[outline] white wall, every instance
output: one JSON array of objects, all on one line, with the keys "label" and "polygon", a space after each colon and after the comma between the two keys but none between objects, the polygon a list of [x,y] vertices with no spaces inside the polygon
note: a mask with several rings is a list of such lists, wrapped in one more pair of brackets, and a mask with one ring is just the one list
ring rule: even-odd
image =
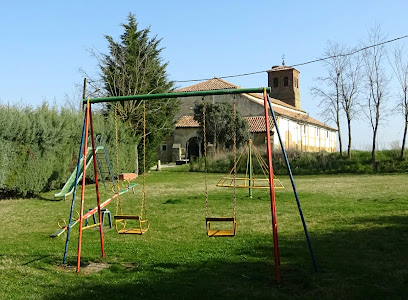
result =
[{"label": "white wall", "polygon": [[[305,151],[318,151],[325,150],[329,152],[336,151],[336,133],[325,128],[310,124],[303,124],[285,117],[279,116],[277,120],[282,140],[286,149],[295,149]],[[274,134],[274,148],[280,148],[279,141],[277,134]]]}]

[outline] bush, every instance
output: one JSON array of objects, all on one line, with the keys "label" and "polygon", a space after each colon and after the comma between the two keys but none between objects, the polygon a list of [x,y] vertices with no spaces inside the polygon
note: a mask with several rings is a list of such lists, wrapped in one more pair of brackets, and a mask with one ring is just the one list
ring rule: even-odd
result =
[{"label": "bush", "polygon": [[[74,112],[64,108],[60,109],[44,104],[37,108],[0,105],[0,195],[13,193],[24,196],[31,195],[47,190],[60,188],[67,179],[76,166],[83,124],[83,112]],[[135,170],[135,154],[137,142],[125,125],[119,122],[118,126],[119,144],[119,172],[131,172]],[[116,174],[116,156],[114,119],[112,115],[103,116],[99,114],[94,114],[94,126],[95,134],[102,134],[105,140],[105,145],[112,165],[112,169]],[[88,172],[89,178],[93,179],[93,171]]]},{"label": "bush", "polygon": [[[310,152],[288,151],[287,153],[293,174],[298,175],[335,174],[345,173],[360,174],[383,173],[408,172],[408,158],[401,160],[399,157],[399,152],[395,150],[385,150],[377,152],[377,161],[374,167],[371,161],[371,153],[364,151],[352,151],[351,160],[345,156],[341,156],[339,152],[329,153],[325,151],[317,152]],[[219,158],[208,158],[208,172],[228,173],[233,167],[233,155],[225,155],[225,157]],[[273,156],[273,163],[274,173],[280,175],[287,174],[287,170],[283,154],[279,151],[274,151]],[[204,164],[198,161],[190,162],[190,171],[200,171],[204,170]],[[237,169],[238,173],[245,173],[246,167],[246,158]],[[256,162],[254,162],[254,174],[261,174],[262,170]],[[263,153],[263,158],[267,163],[267,155]]]}]

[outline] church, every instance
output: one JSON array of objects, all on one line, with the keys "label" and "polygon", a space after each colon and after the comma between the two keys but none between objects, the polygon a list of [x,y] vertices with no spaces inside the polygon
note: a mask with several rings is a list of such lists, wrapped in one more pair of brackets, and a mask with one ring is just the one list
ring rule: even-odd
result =
[{"label": "church", "polygon": [[[299,71],[291,67],[283,66],[275,66],[267,71],[268,86],[271,88],[270,97],[276,116],[281,136],[286,150],[292,150],[308,152],[316,152],[323,151],[336,152],[336,138],[337,130],[311,117],[301,109],[301,101],[299,89]],[[159,151],[159,159],[163,162],[185,161],[201,155],[202,143],[199,133],[200,124],[193,119],[195,105],[202,103],[202,98],[193,96],[178,99],[181,103],[179,111],[175,117],[175,131],[161,145]],[[261,150],[266,149],[264,107],[263,94],[250,93],[235,95],[236,101],[236,109],[248,123],[250,136],[255,146]],[[215,78],[176,90],[176,92],[184,92],[226,89],[236,89],[242,88],[219,78]],[[206,101],[213,103],[222,102],[233,103],[233,95],[215,95],[206,97]],[[270,129],[273,149],[280,149],[278,137],[275,133],[275,128],[271,122]],[[227,152],[232,149],[223,149]],[[213,145],[208,145],[209,150]]]}]

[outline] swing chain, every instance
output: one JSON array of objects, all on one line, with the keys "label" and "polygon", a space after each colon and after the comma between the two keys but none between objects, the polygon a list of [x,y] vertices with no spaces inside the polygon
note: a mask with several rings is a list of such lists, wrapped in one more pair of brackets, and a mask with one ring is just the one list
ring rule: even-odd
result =
[{"label": "swing chain", "polygon": [[[118,132],[118,125],[117,106],[117,102],[114,107],[114,111],[115,129],[115,137],[116,157],[116,170],[117,178],[119,181],[119,159]],[[113,184],[112,188],[112,192],[116,195],[117,195],[116,202],[116,214],[118,214],[120,210],[120,215],[121,214],[123,214],[123,210],[120,197],[120,190],[119,186]]]},{"label": "swing chain", "polygon": [[208,193],[207,173],[207,150],[206,131],[206,112],[205,99],[206,98],[202,97],[203,107],[202,111],[203,113],[203,120],[202,124],[203,128],[203,133],[204,153],[204,160],[205,186],[205,190],[206,208],[206,217],[209,217],[209,212]]},{"label": "swing chain", "polygon": [[143,100],[143,176],[143,182],[142,201],[141,212],[140,214],[143,220],[143,211],[144,209],[145,216],[144,216],[147,220],[147,210],[146,191],[145,175],[146,171],[146,107],[145,100]]},{"label": "swing chain", "polygon": [[118,136],[118,132],[117,109],[117,104],[115,104],[114,109],[115,128],[115,137],[116,155],[116,169],[117,177],[119,180],[119,157]]},{"label": "swing chain", "polygon": [[233,125],[234,123],[234,133],[233,137],[234,149],[233,147],[234,155],[234,185],[233,189],[234,193],[234,205],[233,214],[234,220],[236,217],[236,177],[237,173],[236,158],[236,150],[237,146],[236,139],[236,131],[237,127],[236,120],[236,98],[234,94],[233,101],[233,108],[234,112],[233,116],[234,120]]}]

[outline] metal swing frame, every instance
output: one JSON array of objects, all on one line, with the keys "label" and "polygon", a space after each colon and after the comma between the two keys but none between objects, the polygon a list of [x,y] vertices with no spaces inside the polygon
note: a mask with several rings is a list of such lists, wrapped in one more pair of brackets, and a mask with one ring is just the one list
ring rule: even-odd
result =
[{"label": "metal swing frame", "polygon": [[[112,97],[106,97],[87,99],[83,99],[83,103],[87,105],[84,122],[81,144],[79,153],[78,164],[80,162],[84,141],[86,146],[87,142],[87,137],[89,117],[91,114],[91,104],[96,103],[124,101],[139,100],[147,100],[196,96],[217,95],[233,94],[252,93],[263,93],[265,113],[265,120],[267,135],[268,165],[269,172],[270,190],[271,206],[272,224],[274,248],[275,270],[276,279],[279,281],[279,268],[280,262],[278,244],[276,213],[276,205],[274,193],[272,159],[269,126],[269,119],[268,106],[274,122],[276,130],[285,160],[299,212],[314,267],[317,272],[318,268],[311,243],[298,196],[289,162],[286,153],[279,130],[272,104],[269,98],[270,87],[263,88],[230,89],[202,91],[169,93],[139,95]],[[77,266],[77,272],[79,272],[82,235],[83,207],[85,180],[85,167],[83,172],[81,202],[78,251]],[[76,184],[72,203],[64,255],[64,263],[66,263],[66,259],[68,247],[69,236],[73,214],[73,207],[76,191]],[[98,185],[96,184],[97,199],[99,216],[99,223],[101,224],[100,204],[99,197]],[[102,257],[105,257],[104,251],[102,226],[100,225],[100,230]],[[96,163],[94,159],[95,176],[96,174]],[[93,140],[93,130],[91,125],[92,142]],[[80,175],[77,170],[76,179]],[[86,156],[86,152],[83,154]]]}]

